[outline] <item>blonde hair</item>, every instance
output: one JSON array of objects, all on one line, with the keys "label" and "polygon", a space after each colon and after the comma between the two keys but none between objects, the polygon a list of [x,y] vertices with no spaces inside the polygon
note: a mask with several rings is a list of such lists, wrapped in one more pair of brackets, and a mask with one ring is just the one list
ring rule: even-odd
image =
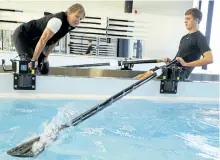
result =
[{"label": "blonde hair", "polygon": [[67,13],[69,14],[74,13],[79,11],[81,16],[81,19],[85,18],[85,12],[84,7],[80,4],[77,3],[73,5],[68,8]]}]

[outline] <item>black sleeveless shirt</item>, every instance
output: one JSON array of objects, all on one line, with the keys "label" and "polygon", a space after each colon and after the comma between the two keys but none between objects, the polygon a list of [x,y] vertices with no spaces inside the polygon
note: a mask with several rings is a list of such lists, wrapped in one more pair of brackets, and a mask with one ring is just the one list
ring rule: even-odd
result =
[{"label": "black sleeveless shirt", "polygon": [[61,39],[63,37],[70,31],[76,28],[71,26],[70,26],[67,19],[67,13],[65,12],[58,12],[60,13],[50,14],[45,16],[41,18],[36,20],[32,20],[28,22],[23,24],[23,31],[26,33],[24,33],[26,36],[28,40],[28,42],[26,43],[33,45],[31,46],[36,46],[43,32],[46,27],[49,20],[54,17],[60,19],[62,22],[62,24],[59,30],[55,33],[51,39],[49,39],[46,45],[50,45],[55,43]]}]

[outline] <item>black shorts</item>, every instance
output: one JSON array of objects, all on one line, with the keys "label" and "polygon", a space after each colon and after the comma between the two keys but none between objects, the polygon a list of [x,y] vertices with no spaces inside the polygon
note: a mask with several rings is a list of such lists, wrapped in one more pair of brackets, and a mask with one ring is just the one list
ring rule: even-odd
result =
[{"label": "black shorts", "polygon": [[181,66],[181,67],[177,64],[178,65],[174,65],[179,68],[179,77],[181,81],[183,81],[189,78],[190,73],[191,75],[192,70],[193,69],[189,67],[185,67]]},{"label": "black shorts", "polygon": [[[33,55],[35,47],[35,46],[29,44],[28,42],[30,42],[30,41],[27,37],[25,33],[25,30],[23,26],[21,25],[17,28],[16,28],[13,34],[13,37],[12,37],[15,47],[15,48],[18,53],[19,57],[25,56],[29,59],[31,59]],[[41,53],[39,57],[38,62],[41,62],[44,58],[45,57],[44,53]]]},{"label": "black shorts", "polygon": [[191,68],[182,67],[180,73],[180,80],[184,80],[183,81],[189,78],[189,76],[191,73]]}]

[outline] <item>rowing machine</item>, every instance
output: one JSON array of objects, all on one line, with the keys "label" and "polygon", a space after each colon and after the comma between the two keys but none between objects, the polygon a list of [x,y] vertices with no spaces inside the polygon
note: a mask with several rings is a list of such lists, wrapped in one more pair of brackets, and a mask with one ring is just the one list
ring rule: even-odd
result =
[{"label": "rowing machine", "polygon": [[182,68],[175,65],[173,66],[168,67],[164,67],[162,68],[162,72],[161,76],[157,77],[157,79],[161,79],[160,89],[160,93],[163,94],[175,94],[177,93],[178,83],[180,79],[181,75],[181,72]]}]

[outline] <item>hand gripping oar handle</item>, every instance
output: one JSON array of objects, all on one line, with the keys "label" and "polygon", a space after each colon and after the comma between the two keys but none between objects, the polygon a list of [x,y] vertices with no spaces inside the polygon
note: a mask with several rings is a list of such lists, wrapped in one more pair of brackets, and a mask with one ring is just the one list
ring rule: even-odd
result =
[{"label": "hand gripping oar handle", "polygon": [[[161,73],[158,72],[158,70],[162,68],[156,67],[152,70],[154,71],[152,74],[145,78],[140,80],[121,91],[109,98],[100,104],[92,108],[78,116],[71,121],[70,125],[66,124],[67,125],[63,125],[58,129],[60,130],[73,126],[75,126],[92,116],[94,115],[105,108],[109,105],[114,102],[131,92],[138,87],[149,81]],[[32,157],[37,156],[41,152],[45,149],[43,148],[40,152],[36,153],[33,153],[32,151],[32,147],[34,143],[40,140],[40,136],[38,136],[26,142],[7,151],[7,155],[8,154],[12,156],[23,157]],[[176,63],[176,60],[165,66],[163,67],[168,67]],[[45,146],[46,145],[42,146],[45,147]]]}]

